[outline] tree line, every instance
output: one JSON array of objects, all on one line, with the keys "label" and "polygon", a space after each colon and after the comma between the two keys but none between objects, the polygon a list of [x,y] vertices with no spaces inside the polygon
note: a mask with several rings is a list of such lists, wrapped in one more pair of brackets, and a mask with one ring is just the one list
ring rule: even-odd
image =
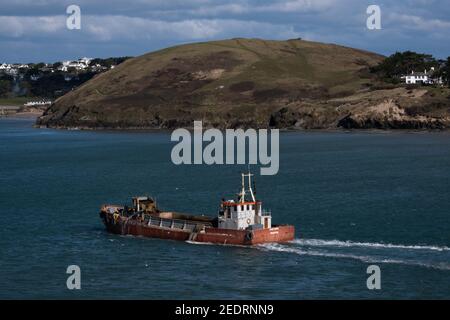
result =
[{"label": "tree line", "polygon": [[450,85],[450,56],[445,60],[435,58],[429,54],[423,54],[410,51],[403,52],[397,52],[388,57],[380,64],[371,68],[371,72],[378,75],[382,79],[387,82],[396,83],[401,83],[401,76],[409,74],[413,71],[418,72],[430,71],[434,68],[434,74],[437,78],[441,77],[445,85]]}]

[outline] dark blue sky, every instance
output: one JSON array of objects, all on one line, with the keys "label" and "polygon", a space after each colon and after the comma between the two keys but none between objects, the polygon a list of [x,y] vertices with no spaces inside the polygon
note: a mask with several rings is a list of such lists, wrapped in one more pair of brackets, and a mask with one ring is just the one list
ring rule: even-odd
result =
[{"label": "dark blue sky", "polygon": [[[339,44],[368,50],[387,55],[397,51],[411,50],[433,54],[440,59],[450,56],[450,0],[401,0],[397,1],[335,0],[174,0],[113,0],[107,1],[85,0],[0,0],[0,62],[50,62],[81,57],[100,57],[138,55],[175,44],[238,37],[250,37],[270,39],[285,39],[301,37],[310,40]],[[371,3],[381,7],[382,30],[370,30],[366,28],[367,8]],[[73,3],[81,8],[81,30],[66,29],[66,8]]]}]

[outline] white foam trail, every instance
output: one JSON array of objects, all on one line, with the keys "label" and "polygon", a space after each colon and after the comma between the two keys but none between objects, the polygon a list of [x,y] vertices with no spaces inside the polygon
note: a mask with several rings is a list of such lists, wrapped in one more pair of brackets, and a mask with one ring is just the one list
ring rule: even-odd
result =
[{"label": "white foam trail", "polygon": [[378,248],[397,249],[420,250],[446,251],[450,251],[450,248],[445,246],[416,245],[404,245],[400,244],[380,243],[357,242],[349,241],[332,240],[310,239],[295,239],[292,243],[304,246],[332,247],[355,247]]},{"label": "white foam trail", "polygon": [[383,263],[400,264],[418,266],[442,270],[450,270],[450,264],[442,263],[437,263],[435,264],[417,261],[410,260],[394,259],[386,259],[378,258],[370,256],[366,256],[350,254],[336,253],[315,251],[311,250],[304,250],[294,247],[288,245],[276,244],[264,244],[256,246],[261,250],[294,253],[300,255],[316,256],[334,258],[342,258],[353,259],[361,261],[367,263]]},{"label": "white foam trail", "polygon": [[246,245],[231,244],[223,243],[202,242],[201,242],[190,240],[186,240],[185,242],[189,244],[198,245],[203,245],[220,246],[227,246],[245,248],[252,248],[252,246]]}]

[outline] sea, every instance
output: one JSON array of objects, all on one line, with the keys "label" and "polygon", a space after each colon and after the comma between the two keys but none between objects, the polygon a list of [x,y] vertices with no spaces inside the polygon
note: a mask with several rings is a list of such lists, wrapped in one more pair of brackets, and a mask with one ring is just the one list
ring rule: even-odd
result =
[{"label": "sea", "polygon": [[[203,244],[115,235],[106,232],[99,215],[101,204],[129,204],[132,196],[147,195],[154,196],[162,209],[215,216],[221,199],[235,197],[240,187],[240,173],[247,170],[247,165],[175,165],[171,160],[172,143],[169,132],[138,132],[78,131],[33,128],[33,119],[2,118],[0,124],[0,298],[5,299],[450,299],[450,132],[365,131],[343,132],[280,132],[280,162],[278,175],[260,176],[258,166],[250,167],[255,174],[257,196],[272,213],[274,223],[291,224],[296,228],[295,241],[284,244],[267,244],[250,247]],[[80,289],[69,289],[70,266],[79,266]],[[379,268],[378,288],[369,285],[372,267]]]}]

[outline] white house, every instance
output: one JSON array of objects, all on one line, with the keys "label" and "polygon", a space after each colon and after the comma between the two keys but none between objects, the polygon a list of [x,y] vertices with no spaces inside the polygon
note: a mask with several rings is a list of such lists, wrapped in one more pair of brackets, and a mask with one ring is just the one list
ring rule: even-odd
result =
[{"label": "white house", "polygon": [[87,68],[89,64],[92,59],[88,58],[83,58],[76,61],[63,61],[61,66],[58,69],[64,72],[68,72],[68,68],[74,68],[77,70],[83,70]]},{"label": "white house", "polygon": [[79,59],[78,62],[82,63],[87,66],[89,65],[92,60],[92,58],[82,57],[84,58]]},{"label": "white house", "polygon": [[30,101],[24,104],[24,106],[38,106],[51,105],[52,102],[48,100],[42,100],[38,101]]},{"label": "white house", "polygon": [[8,70],[12,68],[12,65],[10,64],[2,63],[0,66],[0,70]]},{"label": "white house", "polygon": [[12,76],[16,76],[19,72],[20,71],[16,68],[12,67],[10,68],[5,70],[6,73]]},{"label": "white house", "polygon": [[95,72],[98,72],[107,70],[107,67],[103,66],[101,66],[101,65],[97,63],[98,64],[92,65],[90,66],[91,70]]},{"label": "white house", "polygon": [[416,72],[412,71],[409,75],[402,76],[402,79],[404,79],[406,84],[440,84],[442,83],[442,79],[434,76],[434,72],[435,70],[433,66],[429,72],[426,69],[423,73],[421,72]]}]

